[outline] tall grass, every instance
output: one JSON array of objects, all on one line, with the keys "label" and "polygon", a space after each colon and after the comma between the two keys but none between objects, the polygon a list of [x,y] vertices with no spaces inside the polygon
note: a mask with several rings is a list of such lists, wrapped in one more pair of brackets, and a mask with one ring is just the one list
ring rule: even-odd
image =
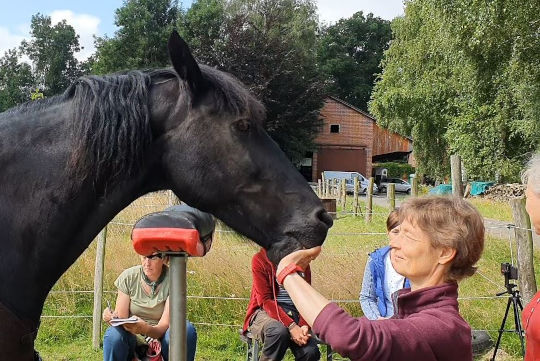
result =
[{"label": "tall grass", "polygon": [[512,222],[513,218],[511,208],[508,203],[498,202],[478,197],[472,197],[467,200],[476,207],[483,217],[503,221],[508,222]]},{"label": "tall grass", "polygon": [[[250,260],[260,248],[219,223],[211,252],[203,258],[191,258],[188,264],[188,318],[196,325],[199,338],[197,360],[245,360],[245,347],[239,339],[238,330],[241,326],[251,289]],[[373,221],[367,224],[363,218],[348,214],[339,216],[326,241],[321,256],[312,263],[313,285],[328,298],[335,300],[353,315],[360,316],[362,312],[357,301],[367,255],[371,250],[386,244],[385,225],[387,210],[375,206]],[[93,289],[93,277],[95,249],[93,243],[57,283],[46,302],[43,314],[47,316],[86,316],[86,318],[43,318],[36,345],[46,360],[102,360],[102,352],[91,350],[91,331],[92,293],[73,293]],[[492,338],[496,336],[506,305],[506,298],[472,299],[468,297],[491,296],[504,290],[504,280],[500,272],[500,263],[510,261],[508,241],[488,237],[484,254],[479,263],[479,273],[460,284],[460,311],[474,329],[491,330]],[[116,296],[113,282],[122,270],[138,263],[139,259],[132,249],[130,238],[131,225],[140,217],[150,212],[161,210],[167,202],[165,195],[157,195],[142,198],[119,214],[108,227],[105,266],[104,289],[111,291],[104,296],[113,302]],[[519,360],[519,343],[516,335],[505,335],[502,344],[502,360]],[[285,360],[293,360],[292,355],[288,354]]]}]

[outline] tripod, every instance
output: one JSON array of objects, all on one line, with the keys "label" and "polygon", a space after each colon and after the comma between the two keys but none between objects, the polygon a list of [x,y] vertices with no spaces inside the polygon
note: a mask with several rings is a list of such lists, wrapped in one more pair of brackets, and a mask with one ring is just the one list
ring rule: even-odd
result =
[{"label": "tripod", "polygon": [[[497,294],[498,297],[505,294],[509,294],[508,300],[505,313],[502,322],[501,326],[498,332],[498,336],[492,359],[490,361],[495,361],[495,359],[500,343],[503,332],[509,332],[516,333],[520,336],[522,355],[525,356],[524,338],[524,334],[521,323],[520,312],[523,311],[523,308],[519,291],[516,289],[517,285],[510,282],[509,274],[505,274],[505,285],[507,289],[506,291]],[[505,329],[505,325],[509,312],[511,304],[512,305],[514,317],[515,329]]]}]

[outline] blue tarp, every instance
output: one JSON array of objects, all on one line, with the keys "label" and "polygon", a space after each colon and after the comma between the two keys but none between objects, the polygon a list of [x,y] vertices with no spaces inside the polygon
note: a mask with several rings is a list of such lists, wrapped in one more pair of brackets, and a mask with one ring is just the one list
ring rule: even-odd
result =
[{"label": "blue tarp", "polygon": [[495,184],[495,182],[471,182],[471,189],[470,194],[474,196],[482,194],[491,186]]},{"label": "blue tarp", "polygon": [[452,194],[452,185],[450,184],[440,184],[439,186],[432,188],[429,192],[429,194],[437,195],[441,195]]}]

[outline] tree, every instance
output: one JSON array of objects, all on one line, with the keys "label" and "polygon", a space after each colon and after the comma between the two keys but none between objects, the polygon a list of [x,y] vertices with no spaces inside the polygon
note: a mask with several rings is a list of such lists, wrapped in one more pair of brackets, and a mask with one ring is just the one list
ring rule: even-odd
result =
[{"label": "tree", "polygon": [[116,17],[115,24],[120,28],[112,38],[100,37],[96,39],[96,53],[93,58],[92,69],[94,73],[102,74],[121,70],[164,67],[168,64],[167,39],[175,26],[180,13],[177,1],[165,0],[126,0],[123,7],[116,10]]},{"label": "tree", "polygon": [[[315,4],[310,0],[232,0],[228,1],[212,0],[198,0],[187,12],[179,27],[189,43],[203,45],[200,49],[193,48],[197,57],[238,77],[260,98],[267,108],[267,118],[266,129],[288,156],[295,161],[305,157],[306,152],[314,149],[313,141],[318,132],[320,124],[319,111],[323,103],[323,84],[316,65],[316,31],[318,26]],[[218,14],[218,22],[214,14]]]},{"label": "tree", "polygon": [[30,33],[32,38],[30,41],[23,41],[21,45],[21,51],[31,59],[34,65],[34,75],[39,83],[41,84],[45,95],[53,95],[62,92],[72,81],[76,79],[82,74],[77,60],[74,56],[74,53],[80,50],[78,36],[75,32],[72,26],[68,25],[65,20],[53,26],[52,26],[50,17],[39,14],[32,16]]},{"label": "tree", "polygon": [[391,37],[390,22],[374,16],[370,13],[365,17],[361,11],[349,18],[340,20],[334,25],[324,28],[318,44],[318,60],[325,76],[329,81],[327,93],[334,95],[359,108],[366,111],[376,76],[381,71],[380,64],[384,52],[388,47]]},{"label": "tree", "polygon": [[221,51],[224,44],[223,40],[225,28],[226,15],[225,10],[227,4],[225,0],[203,0],[194,2],[180,22],[179,26],[181,34],[190,45],[193,55],[202,63],[206,64],[223,65],[219,63],[222,59]]},{"label": "tree", "polygon": [[32,74],[30,65],[19,61],[19,55],[16,49],[11,49],[6,52],[2,58],[0,58],[0,112],[29,100],[31,95],[31,91],[34,86],[34,78]]},{"label": "tree", "polygon": [[399,133],[413,137],[420,170],[428,174],[441,177],[448,174],[448,154],[457,153],[462,156],[468,175],[478,179],[492,179],[499,175],[508,180],[517,180],[519,170],[528,153],[539,146],[538,104],[540,81],[538,31],[537,16],[540,6],[532,0],[516,3],[506,0],[498,0],[486,3],[469,0],[444,1],[440,0],[412,0],[406,3],[405,17],[396,19],[392,24],[394,38],[383,60],[383,72],[375,87],[370,109],[380,120],[381,124]]}]

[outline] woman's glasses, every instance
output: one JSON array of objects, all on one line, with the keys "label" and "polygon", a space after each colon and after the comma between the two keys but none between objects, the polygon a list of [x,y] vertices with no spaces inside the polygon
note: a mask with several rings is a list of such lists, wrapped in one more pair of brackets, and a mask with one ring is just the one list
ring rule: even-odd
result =
[{"label": "woman's glasses", "polygon": [[158,258],[160,259],[162,258],[162,254],[161,253],[157,253],[155,254],[149,255],[147,256],[143,256],[143,258],[145,258],[149,260],[153,260]]}]

